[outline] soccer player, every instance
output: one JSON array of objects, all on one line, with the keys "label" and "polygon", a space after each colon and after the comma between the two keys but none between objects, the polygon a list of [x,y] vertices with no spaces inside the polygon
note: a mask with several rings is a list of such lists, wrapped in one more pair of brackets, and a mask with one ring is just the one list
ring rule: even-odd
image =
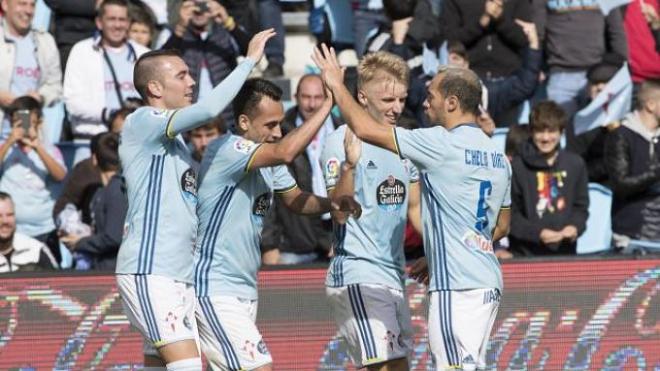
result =
[{"label": "soccer player", "polygon": [[[405,262],[403,245],[407,216],[419,232],[420,228],[419,191],[417,170],[410,162],[385,149],[359,141],[345,124],[328,137],[321,158],[327,187],[331,197],[355,197],[364,209],[360,220],[346,218],[340,213],[333,213],[335,236],[333,244],[334,254],[326,279],[326,292],[341,335],[347,342],[352,360],[356,367],[371,370],[408,370],[408,355],[412,348],[412,327],[403,278]],[[364,57],[357,68],[358,75],[357,96],[361,108],[380,127],[393,129],[403,110],[407,94],[409,71],[404,59],[386,52],[377,52]]]},{"label": "soccer player", "polygon": [[[427,88],[426,113],[436,126],[430,128],[411,130],[389,127],[375,122],[351,96],[343,84],[342,72],[333,50],[322,44],[322,51],[315,49],[313,59],[320,68],[325,83],[330,88],[343,115],[358,138],[410,159],[420,172],[424,246],[429,268],[429,305],[428,326],[431,351],[438,369],[484,369],[488,338],[498,309],[503,284],[500,267],[492,248],[493,241],[507,235],[510,217],[510,195],[511,169],[506,157],[476,124],[481,94],[479,79],[472,71],[459,68],[446,68],[437,73]],[[393,80],[389,89],[394,90]]]},{"label": "soccer player", "polygon": [[251,79],[245,83],[233,103],[237,124],[236,135],[226,134],[210,144],[201,163],[198,214],[200,222],[195,252],[195,283],[198,302],[197,316],[203,350],[213,369],[271,371],[272,358],[255,324],[257,305],[257,273],[261,263],[260,236],[264,218],[272,202],[273,192],[291,211],[302,214],[320,214],[335,210],[343,210],[359,217],[360,207],[351,197],[345,197],[335,202],[300,190],[284,164],[291,161],[304,150],[323,124],[332,106],[332,97],[329,91],[320,109],[304,123],[281,139],[280,124],[285,117],[281,100],[282,91],[275,84],[263,79]]},{"label": "soccer player", "polygon": [[194,312],[195,304],[193,281],[193,250],[197,227],[196,207],[197,201],[196,175],[192,168],[192,158],[180,134],[203,124],[218,114],[231,102],[252,69],[262,56],[265,44],[275,33],[271,29],[256,34],[250,42],[247,57],[209,96],[191,106],[194,82],[185,63],[175,51],[164,50],[148,52],[137,61],[134,72],[134,83],[147,105],[128,116],[122,131],[119,153],[123,171],[126,181],[129,204],[125,227],[125,236],[119,251],[116,271],[118,286],[128,318],[156,348],[168,370],[201,370],[202,366],[197,344],[198,339]]}]

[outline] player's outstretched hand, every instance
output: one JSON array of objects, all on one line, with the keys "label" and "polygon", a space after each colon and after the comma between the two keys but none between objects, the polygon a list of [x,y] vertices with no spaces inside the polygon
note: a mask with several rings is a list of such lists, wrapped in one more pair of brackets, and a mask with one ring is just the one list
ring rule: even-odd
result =
[{"label": "player's outstretched hand", "polygon": [[362,143],[360,139],[355,136],[355,135],[347,125],[344,139],[345,159],[346,164],[352,167],[356,166],[361,156]]},{"label": "player's outstretched hand", "polygon": [[411,266],[407,268],[408,274],[412,278],[416,280],[417,282],[428,285],[429,281],[428,267],[426,257],[421,257],[414,262]]},{"label": "player's outstretched hand", "polygon": [[361,206],[353,197],[349,196],[343,196],[339,198],[338,202],[333,202],[332,205],[334,211],[340,211],[348,213],[356,219],[360,217],[362,211]]},{"label": "player's outstretched hand", "polygon": [[246,56],[258,63],[263,56],[265,48],[267,41],[276,35],[276,33],[273,28],[272,28],[261,31],[253,36],[249,43],[247,52]]},{"label": "player's outstretched hand", "polygon": [[321,49],[315,47],[311,57],[317,66],[321,71],[321,77],[328,88],[333,91],[343,84],[344,76],[344,68],[341,67],[336,56],[334,48],[328,48],[325,44],[321,44]]}]

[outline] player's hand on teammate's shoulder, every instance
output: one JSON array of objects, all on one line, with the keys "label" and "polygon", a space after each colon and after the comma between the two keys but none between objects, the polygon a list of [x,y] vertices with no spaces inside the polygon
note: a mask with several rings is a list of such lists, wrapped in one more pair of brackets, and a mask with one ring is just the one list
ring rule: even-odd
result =
[{"label": "player's hand on teammate's shoulder", "polygon": [[324,44],[322,44],[320,49],[316,46],[311,57],[317,66],[321,71],[321,76],[328,89],[333,90],[343,85],[345,68],[341,67],[337,58],[334,48],[329,48]]},{"label": "player's hand on teammate's shoulder", "polygon": [[334,211],[340,211],[345,212],[357,219],[361,216],[362,211],[361,206],[353,197],[349,196],[343,196],[332,202],[332,207]]},{"label": "player's hand on teammate's shoulder", "polygon": [[265,46],[268,40],[277,35],[273,28],[269,28],[258,33],[253,36],[249,43],[248,48],[246,55],[249,58],[258,63],[264,54]]}]

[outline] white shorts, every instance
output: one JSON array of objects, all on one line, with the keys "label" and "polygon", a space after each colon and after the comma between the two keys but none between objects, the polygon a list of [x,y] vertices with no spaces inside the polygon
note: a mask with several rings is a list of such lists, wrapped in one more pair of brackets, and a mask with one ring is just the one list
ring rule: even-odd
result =
[{"label": "white shorts", "polygon": [[501,295],[499,289],[456,290],[435,291],[430,293],[429,304],[428,323],[429,341],[432,355],[438,370],[452,370],[459,369],[466,370],[485,369],[486,365],[485,361],[488,339],[498,311]]},{"label": "white shorts", "polygon": [[251,370],[272,363],[272,359],[264,341],[255,324],[257,313],[257,300],[244,299],[230,296],[197,297],[197,319],[199,326],[200,336],[202,349],[210,365],[213,370]]},{"label": "white shorts", "polygon": [[347,341],[350,356],[355,366],[359,368],[396,359],[407,358],[412,348],[412,329],[409,308],[404,291],[392,289],[382,285],[366,284],[354,284],[337,288],[327,287],[326,293],[338,327],[340,335]]},{"label": "white shorts", "polygon": [[143,275],[119,274],[116,278],[124,309],[130,323],[140,331],[146,339],[157,348],[177,341],[190,340],[198,341],[197,325],[195,319],[195,293],[193,285],[176,281],[166,277],[154,275]]}]

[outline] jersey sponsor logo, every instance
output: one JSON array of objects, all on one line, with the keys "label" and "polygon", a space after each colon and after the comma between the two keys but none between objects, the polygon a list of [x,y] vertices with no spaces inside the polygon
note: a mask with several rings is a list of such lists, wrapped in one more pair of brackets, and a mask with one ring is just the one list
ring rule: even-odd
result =
[{"label": "jersey sponsor logo", "polygon": [[241,138],[234,143],[234,148],[237,152],[245,154],[249,154],[255,146],[256,144],[250,140]]},{"label": "jersey sponsor logo", "polygon": [[271,203],[271,198],[272,196],[270,192],[261,195],[256,198],[252,209],[252,213],[256,216],[265,217],[270,207]]},{"label": "jersey sponsor logo", "polygon": [[329,179],[335,179],[339,177],[340,169],[340,162],[337,158],[333,157],[333,158],[328,159],[325,165],[326,174]]},{"label": "jersey sponsor logo", "polygon": [[183,174],[181,178],[181,187],[183,192],[192,196],[195,197],[197,196],[197,190],[196,175],[193,169],[189,167]]},{"label": "jersey sponsor logo", "polygon": [[378,169],[378,168],[374,162],[372,161],[374,160],[369,160],[366,167],[369,170],[373,170]]},{"label": "jersey sponsor logo", "polygon": [[493,253],[493,245],[492,241],[477,233],[471,230],[463,234],[462,240],[466,248],[471,249],[477,249],[489,253]]},{"label": "jersey sponsor logo", "polygon": [[405,200],[406,194],[406,189],[403,182],[391,175],[384,181],[377,186],[377,202],[380,208],[386,211],[396,211],[400,209]]}]

